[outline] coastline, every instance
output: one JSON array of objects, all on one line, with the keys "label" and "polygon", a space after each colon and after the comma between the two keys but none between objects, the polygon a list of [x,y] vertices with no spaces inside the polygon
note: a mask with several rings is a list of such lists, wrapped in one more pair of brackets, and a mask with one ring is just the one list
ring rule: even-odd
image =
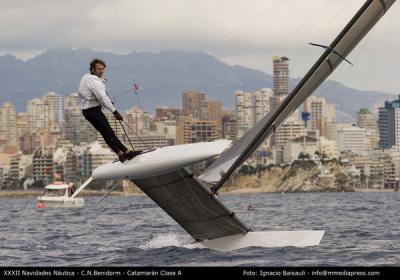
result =
[{"label": "coastline", "polygon": [[[0,198],[11,198],[30,197],[35,198],[43,194],[43,190],[0,190]],[[85,197],[90,196],[101,196],[105,194],[105,192],[103,191],[91,190],[83,190],[81,196]],[[115,191],[110,194],[110,195],[115,196],[127,196],[131,195],[124,192],[119,191]],[[134,195],[138,195],[136,194],[131,194]]]},{"label": "coastline", "polygon": [[360,188],[356,188],[355,191],[356,192],[395,192],[395,190],[393,189],[373,189],[369,188],[369,189]]},{"label": "coastline", "polygon": [[[35,198],[38,196],[42,195],[42,190],[0,190],[0,198],[13,198],[30,197]],[[227,190],[222,190],[221,193],[228,194],[246,194],[267,193],[281,193],[279,192],[273,192],[265,191],[255,188],[241,188],[237,189]],[[354,192],[366,193],[377,192],[394,192],[394,189],[369,189],[355,188]],[[90,196],[101,196],[105,194],[105,191],[91,190],[84,190],[81,195],[85,197]],[[109,195],[116,196],[130,196],[145,195],[142,193],[134,192],[130,193],[126,192],[116,191]]]}]

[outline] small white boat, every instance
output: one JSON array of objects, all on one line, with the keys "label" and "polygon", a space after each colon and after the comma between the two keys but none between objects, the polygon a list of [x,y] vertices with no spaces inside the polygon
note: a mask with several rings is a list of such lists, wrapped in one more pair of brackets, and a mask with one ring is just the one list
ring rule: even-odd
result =
[{"label": "small white boat", "polygon": [[61,182],[53,182],[52,184],[48,185],[44,188],[44,195],[37,197],[37,203],[36,208],[63,208],[80,207],[84,207],[84,199],[81,197],[72,197],[74,190],[73,185]]}]

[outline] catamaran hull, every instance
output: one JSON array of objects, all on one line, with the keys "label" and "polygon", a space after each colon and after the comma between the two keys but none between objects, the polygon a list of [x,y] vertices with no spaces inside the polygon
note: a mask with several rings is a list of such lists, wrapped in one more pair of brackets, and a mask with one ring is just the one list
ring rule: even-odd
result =
[{"label": "catamaran hull", "polygon": [[200,244],[208,248],[219,251],[230,251],[250,247],[264,247],[268,248],[281,247],[301,247],[318,246],[324,235],[325,231],[321,230],[303,230],[299,231],[276,231],[254,232],[249,232],[245,234],[239,234],[200,242]]},{"label": "catamaran hull", "polygon": [[102,165],[96,168],[91,176],[95,179],[124,179],[128,178],[132,179],[145,178],[168,173],[199,162],[212,158],[221,154],[231,144],[230,140],[223,139],[210,142],[204,142],[163,147],[137,156],[134,158],[123,163],[119,162],[119,161]]}]

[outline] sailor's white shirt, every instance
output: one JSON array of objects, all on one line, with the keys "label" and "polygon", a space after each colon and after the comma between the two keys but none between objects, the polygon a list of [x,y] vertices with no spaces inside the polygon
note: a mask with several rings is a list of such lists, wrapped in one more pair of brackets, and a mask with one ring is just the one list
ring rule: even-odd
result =
[{"label": "sailor's white shirt", "polygon": [[98,76],[87,73],[82,78],[80,83],[78,92],[80,101],[80,109],[86,109],[94,107],[101,105],[106,108],[112,112],[116,110],[108,96],[106,92],[106,87],[104,79],[98,77]]}]

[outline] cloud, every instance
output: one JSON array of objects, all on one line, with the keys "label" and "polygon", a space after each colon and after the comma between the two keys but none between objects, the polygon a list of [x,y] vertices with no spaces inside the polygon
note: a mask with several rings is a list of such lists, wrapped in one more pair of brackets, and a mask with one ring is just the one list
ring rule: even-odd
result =
[{"label": "cloud", "polygon": [[[0,54],[12,53],[25,58],[44,50],[59,47],[82,47],[119,53],[127,53],[133,51],[156,51],[168,49],[182,49],[206,52],[232,64],[239,64],[264,70],[271,73],[271,55],[283,55],[291,57],[291,70],[294,76],[300,76],[322,51],[309,46],[306,42],[313,42],[329,44],[365,1],[359,0],[204,0],[113,0],[77,0],[65,1],[43,0],[18,0],[12,1],[0,0]],[[372,35],[370,45],[376,40],[386,42],[384,53],[374,54],[381,56],[377,63],[390,58],[385,54],[393,54],[398,58],[399,39],[389,34],[398,34],[394,27],[400,25],[400,17],[396,16],[397,8],[393,8],[376,28],[384,37]],[[366,46],[365,53],[370,53],[371,49]]]},{"label": "cloud", "polygon": [[[272,0],[268,1],[260,0],[223,0],[215,1],[157,0],[137,1],[125,0],[107,1],[103,0],[93,1],[86,0],[60,1],[43,0],[31,1],[15,1],[0,1],[2,8],[0,12],[0,39],[4,49],[45,49],[65,46],[106,48],[119,50],[181,48],[215,48],[217,52],[230,52],[230,46],[248,45],[250,51],[255,47],[263,47],[273,41],[279,40],[288,34],[286,30],[292,31],[292,37],[298,36],[312,24],[321,20],[324,7],[334,15],[338,7],[343,9],[343,0]],[[305,18],[316,11],[321,12],[310,20]],[[295,30],[300,24],[304,24],[304,30]],[[351,6],[363,1],[352,1]]]}]

